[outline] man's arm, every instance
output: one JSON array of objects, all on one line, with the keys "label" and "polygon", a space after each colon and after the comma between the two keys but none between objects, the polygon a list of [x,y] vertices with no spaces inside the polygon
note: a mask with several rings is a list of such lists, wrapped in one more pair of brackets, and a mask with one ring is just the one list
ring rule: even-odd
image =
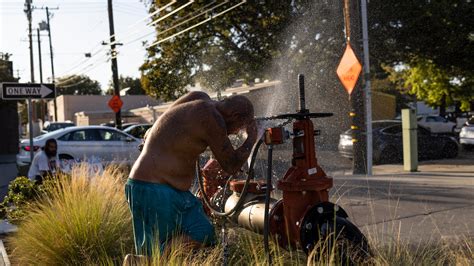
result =
[{"label": "man's arm", "polygon": [[228,137],[225,125],[224,119],[215,113],[214,118],[209,120],[209,129],[207,133],[207,142],[211,150],[224,171],[228,173],[232,174],[238,171],[246,161],[249,156],[257,137],[255,122],[252,122],[247,128],[247,138],[240,148],[234,150],[234,149]]},{"label": "man's arm", "polygon": [[204,100],[209,100],[211,99],[207,93],[200,91],[192,91],[181,97],[174,102],[171,107],[187,102],[188,102],[201,99]]}]

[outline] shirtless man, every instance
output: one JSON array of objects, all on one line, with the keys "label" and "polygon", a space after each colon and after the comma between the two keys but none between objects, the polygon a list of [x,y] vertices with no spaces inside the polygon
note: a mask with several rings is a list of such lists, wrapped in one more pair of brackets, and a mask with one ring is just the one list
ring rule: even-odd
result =
[{"label": "shirtless man", "polygon": [[[125,188],[127,200],[132,213],[136,253],[150,256],[155,248],[163,250],[164,246],[172,237],[180,235],[195,246],[213,244],[215,240],[214,229],[204,212],[200,201],[189,191],[195,175],[195,164],[200,154],[209,147],[225,172],[234,173],[240,169],[247,159],[256,140],[257,136],[253,107],[250,101],[242,96],[234,96],[221,101],[214,101],[204,92],[191,92],[176,101],[159,119],[148,132],[142,152],[132,168]],[[241,147],[235,150],[227,135],[238,133],[242,129],[246,130],[248,137]]]}]

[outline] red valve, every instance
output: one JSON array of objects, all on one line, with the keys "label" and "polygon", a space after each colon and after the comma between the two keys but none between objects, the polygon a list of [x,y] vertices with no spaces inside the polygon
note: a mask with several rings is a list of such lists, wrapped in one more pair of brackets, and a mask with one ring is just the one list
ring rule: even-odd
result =
[{"label": "red valve", "polygon": [[264,141],[266,145],[272,145],[279,144],[283,144],[285,139],[285,131],[283,127],[275,127],[273,128],[268,128],[265,130]]}]

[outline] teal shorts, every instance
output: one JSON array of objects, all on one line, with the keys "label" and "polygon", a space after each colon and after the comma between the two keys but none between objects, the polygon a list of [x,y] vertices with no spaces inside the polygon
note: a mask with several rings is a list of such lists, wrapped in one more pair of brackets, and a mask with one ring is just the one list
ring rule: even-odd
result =
[{"label": "teal shorts", "polygon": [[202,204],[190,191],[181,191],[166,184],[159,184],[132,179],[128,179],[125,188],[125,193],[132,215],[136,254],[150,256],[154,250],[159,248],[162,252],[169,240],[176,235],[184,234],[196,241],[207,245],[211,245],[215,243],[215,234],[214,229],[203,209]]}]

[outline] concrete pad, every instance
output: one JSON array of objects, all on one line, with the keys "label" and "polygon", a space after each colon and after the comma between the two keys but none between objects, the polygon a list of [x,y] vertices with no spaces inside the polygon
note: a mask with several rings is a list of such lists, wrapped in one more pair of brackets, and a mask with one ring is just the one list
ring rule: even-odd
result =
[{"label": "concrete pad", "polygon": [[474,185],[474,164],[462,164],[454,165],[437,163],[431,164],[420,165],[420,172],[410,173],[404,172],[402,165],[390,165],[376,166],[374,171],[375,175],[370,177],[349,175],[339,172],[334,176],[334,187],[331,191],[331,201],[336,202],[348,212],[350,219],[362,229],[370,237],[385,241],[396,239],[413,243],[435,241],[442,239],[474,239]]},{"label": "concrete pad", "polygon": [[0,265],[9,266],[11,265],[10,261],[2,240],[0,240],[0,254],[1,252],[0,261]]}]

